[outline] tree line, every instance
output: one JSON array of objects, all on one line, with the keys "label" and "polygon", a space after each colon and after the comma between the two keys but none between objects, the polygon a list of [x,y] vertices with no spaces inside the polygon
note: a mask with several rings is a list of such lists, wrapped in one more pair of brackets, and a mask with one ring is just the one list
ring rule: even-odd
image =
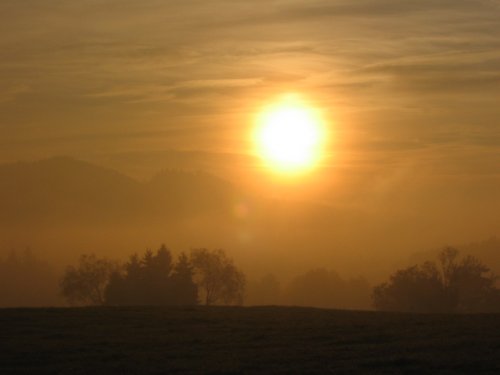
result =
[{"label": "tree line", "polygon": [[437,262],[429,261],[400,270],[391,275],[388,281],[375,287],[372,294],[374,307],[379,310],[424,313],[463,313],[500,312],[500,291],[497,287],[498,277],[491,272],[489,268],[477,258],[469,255],[461,258],[458,249],[447,247],[439,253]]},{"label": "tree line", "polygon": [[81,255],[78,265],[67,268],[60,282],[61,293],[71,305],[113,305],[117,306],[144,305],[186,305],[242,304],[245,290],[245,276],[223,250],[193,249],[189,255],[182,253],[174,260],[171,251],[163,244],[155,253],[148,249],[141,257],[134,253],[123,266],[115,261],[90,255]]},{"label": "tree line", "polygon": [[500,312],[500,291],[498,287],[499,278],[491,272],[489,268],[477,258],[472,256],[461,256],[458,250],[451,248],[444,248],[434,261],[428,261],[395,271],[385,282],[372,288],[364,278],[344,279],[336,272],[323,268],[313,269],[295,277],[282,286],[274,275],[268,274],[260,279],[247,281],[244,274],[222,250],[197,249],[175,256],[163,245],[156,250],[133,255],[124,263],[93,255],[82,255],[77,264],[67,267],[59,283],[59,298],[57,292],[58,274],[49,263],[38,258],[29,250],[19,253],[13,251],[4,260],[0,259],[0,306],[34,306],[61,305],[61,295],[71,305],[198,305],[243,304],[245,295],[248,305],[296,305],[343,309],[371,309],[423,313],[459,313]]},{"label": "tree line", "polygon": [[267,275],[257,282],[249,283],[249,299],[252,304],[276,304],[310,306],[341,309],[365,309],[374,308],[380,311],[387,311],[421,313],[467,313],[500,312],[500,290],[497,286],[499,279],[489,268],[476,257],[469,255],[461,257],[458,249],[447,247],[438,252],[437,261],[428,261],[395,271],[386,282],[371,288],[365,278],[343,279],[335,272],[321,268],[309,271],[292,279],[288,284],[282,287],[273,275]]}]

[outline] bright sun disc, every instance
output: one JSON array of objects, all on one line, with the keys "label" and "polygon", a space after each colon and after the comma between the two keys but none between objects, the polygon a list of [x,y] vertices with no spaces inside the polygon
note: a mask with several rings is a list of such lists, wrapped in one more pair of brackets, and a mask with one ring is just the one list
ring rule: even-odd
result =
[{"label": "bright sun disc", "polygon": [[266,164],[276,171],[290,173],[299,172],[315,167],[321,155],[321,148],[324,136],[320,118],[314,110],[295,100],[288,100],[264,111],[259,117],[255,140],[257,144],[257,151]]}]

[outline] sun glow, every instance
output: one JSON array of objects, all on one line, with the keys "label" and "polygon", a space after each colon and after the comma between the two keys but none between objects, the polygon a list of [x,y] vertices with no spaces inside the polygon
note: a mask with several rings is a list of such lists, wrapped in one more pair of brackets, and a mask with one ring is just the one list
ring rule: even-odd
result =
[{"label": "sun glow", "polygon": [[269,168],[277,172],[290,173],[297,173],[312,169],[317,165],[322,155],[325,133],[321,117],[317,111],[307,105],[296,97],[289,97],[265,109],[258,117],[256,130],[254,138],[258,154]]}]

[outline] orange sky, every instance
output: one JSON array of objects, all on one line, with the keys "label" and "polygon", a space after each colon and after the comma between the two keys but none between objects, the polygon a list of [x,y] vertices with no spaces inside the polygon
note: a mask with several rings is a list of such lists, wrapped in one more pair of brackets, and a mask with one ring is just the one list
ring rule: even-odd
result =
[{"label": "orange sky", "polygon": [[139,178],[147,178],[162,168],[201,169],[280,193],[284,188],[276,178],[261,171],[259,161],[250,153],[249,136],[255,112],[283,93],[298,92],[326,115],[332,136],[329,156],[322,167],[291,189],[294,194],[347,206],[361,206],[367,211],[391,210],[411,215],[423,206],[460,216],[464,227],[470,217],[484,219],[484,233],[497,231],[496,217],[500,204],[500,0],[426,0],[336,0],[229,1],[85,0],[72,2],[3,0],[0,4],[0,161],[29,160],[58,155],[67,155],[109,166]]}]

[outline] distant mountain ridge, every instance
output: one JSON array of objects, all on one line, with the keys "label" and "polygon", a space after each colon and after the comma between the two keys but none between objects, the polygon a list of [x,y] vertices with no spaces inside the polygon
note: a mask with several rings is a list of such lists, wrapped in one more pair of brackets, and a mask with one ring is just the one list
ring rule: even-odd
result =
[{"label": "distant mountain ridge", "polygon": [[236,189],[228,182],[213,176],[201,173],[197,174],[177,171],[164,171],[148,182],[142,183],[111,169],[67,157],[56,157],[34,162],[22,162],[0,165],[0,221],[10,223],[27,223],[43,220],[55,221],[60,220],[68,221],[123,220],[131,216],[139,217],[156,216],[171,217],[175,215],[189,214],[224,207],[228,204],[228,197],[236,193]]}]

